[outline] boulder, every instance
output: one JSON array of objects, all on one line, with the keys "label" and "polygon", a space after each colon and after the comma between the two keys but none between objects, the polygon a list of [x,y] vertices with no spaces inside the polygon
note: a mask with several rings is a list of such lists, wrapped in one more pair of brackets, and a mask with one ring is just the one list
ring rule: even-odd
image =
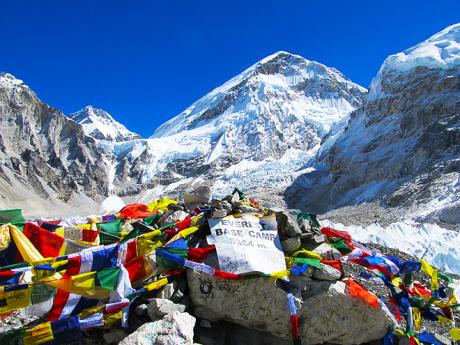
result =
[{"label": "boulder", "polygon": [[312,251],[320,255],[321,255],[322,258],[328,260],[336,260],[341,258],[342,254],[336,249],[331,246],[327,243],[322,243],[322,244],[314,249]]},{"label": "boulder", "polygon": [[188,213],[181,210],[175,210],[177,211],[173,211],[173,213],[169,215],[165,218],[163,222],[166,223],[176,223],[176,222],[184,220],[188,215]]},{"label": "boulder", "polygon": [[209,203],[211,196],[211,191],[210,187],[203,185],[201,185],[189,192],[184,192],[183,196],[184,202],[185,204],[192,205],[201,204],[205,204]]},{"label": "boulder", "polygon": [[196,320],[194,317],[187,313],[173,312],[172,314],[168,314],[162,319],[157,321],[144,324],[139,329],[122,340],[119,344],[122,345],[189,345],[193,344],[193,332]]},{"label": "boulder", "polygon": [[282,248],[285,253],[293,252],[299,249],[301,245],[301,241],[300,238],[296,237],[292,237],[285,240],[281,241]]},{"label": "boulder", "polygon": [[319,280],[334,281],[339,280],[341,276],[341,272],[333,267],[321,263],[321,269],[317,269],[316,267],[313,273],[313,279]]},{"label": "boulder", "polygon": [[159,319],[168,314],[171,314],[175,312],[180,312],[180,313],[185,311],[185,306],[181,304],[176,304],[169,300],[165,299],[158,298],[150,299],[150,303],[147,306],[147,312],[150,318],[155,321]]},{"label": "boulder", "polygon": [[212,218],[222,218],[226,216],[227,215],[227,211],[222,209],[217,209],[212,211]]},{"label": "boulder", "polygon": [[289,213],[285,212],[277,212],[276,215],[276,219],[280,236],[283,239],[291,237],[300,237],[300,236],[302,232],[296,220]]},{"label": "boulder", "polygon": [[[241,281],[224,280],[190,270],[186,270],[192,304],[195,316],[214,321],[224,320],[241,325],[248,328],[271,333],[272,335],[290,340],[291,334],[290,316],[287,304],[287,293],[276,286],[276,281],[272,279],[258,278]],[[383,337],[390,323],[384,310],[379,307],[376,311],[363,301],[347,296],[344,282],[317,281],[304,277],[292,277],[295,282],[293,292],[296,298],[300,324],[300,335],[304,344],[314,344],[328,342],[339,344],[358,344],[374,340]]]}]

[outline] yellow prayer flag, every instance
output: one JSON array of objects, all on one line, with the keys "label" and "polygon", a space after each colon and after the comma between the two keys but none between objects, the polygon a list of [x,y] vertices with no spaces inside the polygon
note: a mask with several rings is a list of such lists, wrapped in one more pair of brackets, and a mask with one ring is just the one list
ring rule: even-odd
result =
[{"label": "yellow prayer flag", "polygon": [[23,340],[24,345],[38,345],[54,339],[50,321],[45,323],[40,324],[32,328],[26,330],[24,335]]},{"label": "yellow prayer flag", "polygon": [[450,334],[451,338],[455,341],[459,341],[460,339],[460,328],[454,328],[450,329]]},{"label": "yellow prayer flag", "polygon": [[0,299],[2,303],[0,306],[0,314],[28,307],[31,303],[31,294],[33,288],[29,287],[25,289],[6,292],[2,291],[0,294]]},{"label": "yellow prayer flag", "polygon": [[416,329],[420,329],[421,325],[421,313],[419,308],[413,307],[412,310],[413,318],[413,322]]},{"label": "yellow prayer flag", "polygon": [[424,272],[431,277],[431,289],[433,290],[437,290],[438,288],[438,284],[437,269],[433,268],[428,262],[422,259],[420,259],[421,264],[422,264],[421,268],[423,272]]},{"label": "yellow prayer flag", "polygon": [[274,272],[270,274],[271,278],[282,278],[286,277],[290,275],[290,271],[288,270],[281,270],[283,271]]},{"label": "yellow prayer flag", "polygon": [[101,306],[97,306],[89,308],[88,308],[79,313],[78,316],[82,319],[99,312],[103,311],[105,307],[105,305],[99,305]]},{"label": "yellow prayer flag", "polygon": [[10,224],[5,224],[0,226],[0,251],[6,250],[9,245],[11,240],[10,233],[10,226],[13,226]]},{"label": "yellow prayer flag", "polygon": [[195,224],[199,222],[203,217],[203,215],[196,217],[192,219],[191,224]]},{"label": "yellow prayer flag", "polygon": [[302,249],[297,251],[292,255],[293,258],[300,257],[310,258],[313,259],[322,260],[322,256],[312,251],[306,250],[307,249]]},{"label": "yellow prayer flag", "polygon": [[156,230],[146,234],[140,235],[137,240],[137,254],[140,255],[144,255],[150,253],[155,250],[157,241],[152,241],[153,238],[158,236],[162,233],[161,232],[160,230]]},{"label": "yellow prayer flag", "polygon": [[109,328],[111,327],[120,320],[121,320],[122,316],[122,310],[119,311],[113,314],[109,315],[104,318],[104,328]]},{"label": "yellow prayer flag", "polygon": [[70,278],[75,288],[80,289],[90,290],[94,290],[95,286],[95,279],[97,272],[89,272],[81,274],[72,276]]},{"label": "yellow prayer flag", "polygon": [[167,284],[168,283],[168,279],[167,278],[163,278],[157,281],[156,281],[144,286],[144,288],[148,291],[152,291],[157,289]]},{"label": "yellow prayer flag", "polygon": [[178,204],[178,201],[171,199],[167,198],[163,198],[161,199],[155,200],[151,202],[147,205],[148,209],[151,212],[156,211],[158,210],[165,211],[167,210],[167,206],[171,204]]},{"label": "yellow prayer flag", "polygon": [[191,227],[187,229],[185,229],[179,232],[179,233],[182,238],[186,238],[187,237],[198,230],[200,228],[195,226],[196,227]]}]

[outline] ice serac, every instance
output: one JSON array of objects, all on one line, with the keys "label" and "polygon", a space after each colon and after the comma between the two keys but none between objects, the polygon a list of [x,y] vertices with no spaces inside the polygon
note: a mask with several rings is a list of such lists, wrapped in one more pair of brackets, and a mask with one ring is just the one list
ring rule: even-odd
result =
[{"label": "ice serac", "polygon": [[445,29],[423,42],[403,52],[389,56],[372,82],[367,98],[363,105],[351,114],[346,128],[335,138],[335,142],[319,156],[319,163],[315,171],[299,177],[287,193],[287,199],[291,201],[291,205],[300,205],[320,212],[340,206],[380,200],[384,206],[394,208],[405,208],[408,214],[420,220],[432,220],[453,223],[460,223],[460,23]]},{"label": "ice serac", "polygon": [[100,140],[115,141],[125,141],[142,138],[139,135],[130,131],[123,125],[118,122],[107,112],[101,109],[95,108],[89,105],[79,111],[67,116],[82,126],[86,134]]},{"label": "ice serac", "polygon": [[93,138],[86,136],[81,127],[73,121],[65,117],[62,112],[40,101],[32,90],[21,81],[9,74],[0,73],[0,209],[23,208],[29,212],[42,215],[48,212],[75,212],[72,203],[82,210],[95,204],[93,200],[107,194],[106,169],[104,160],[97,149]]},{"label": "ice serac", "polygon": [[295,176],[305,168],[318,149],[321,139],[329,130],[332,124],[342,119],[360,105],[366,90],[347,79],[337,70],[299,56],[284,52],[278,52],[260,61],[202,98],[181,113],[158,128],[148,141],[133,143],[131,150],[118,144],[116,150],[121,158],[120,173],[130,164],[144,167],[138,176],[144,181],[151,181],[153,176],[162,186],[200,176],[212,184],[215,195],[227,194],[235,185],[251,193],[262,188],[281,189],[290,184]]}]

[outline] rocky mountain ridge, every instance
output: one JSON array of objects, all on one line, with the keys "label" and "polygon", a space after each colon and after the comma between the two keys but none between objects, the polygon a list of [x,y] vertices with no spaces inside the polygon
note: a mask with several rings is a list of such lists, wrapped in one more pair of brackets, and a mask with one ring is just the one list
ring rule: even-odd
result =
[{"label": "rocky mountain ridge", "polygon": [[18,207],[27,207],[38,214],[57,207],[72,208],[73,203],[95,204],[91,196],[108,194],[105,161],[98,149],[93,138],[86,136],[81,126],[64,116],[61,111],[41,102],[33,91],[21,81],[6,73],[0,73],[0,208],[7,209]]},{"label": "rocky mountain ridge", "polygon": [[363,105],[352,113],[344,131],[336,137],[335,143],[318,157],[316,170],[299,178],[288,190],[288,196],[296,206],[324,212],[341,206],[378,200],[387,208],[402,208],[421,220],[436,220],[448,223],[459,223],[460,164],[460,24],[449,27],[425,41],[405,51],[388,57],[371,85],[369,93]]},{"label": "rocky mountain ridge", "polygon": [[431,220],[458,224],[459,166],[459,128],[460,90],[459,27],[457,23],[416,46],[388,58],[373,81],[369,92],[347,79],[337,70],[286,52],[278,52],[260,61],[202,98],[157,129],[150,139],[138,138],[104,111],[89,107],[71,115],[80,126],[57,110],[42,103],[28,87],[10,75],[2,74],[0,86],[0,113],[3,127],[0,139],[2,162],[1,184],[4,205],[21,207],[50,199],[52,205],[73,202],[90,207],[112,193],[133,200],[147,201],[162,194],[174,195],[177,190],[191,188],[196,184],[209,183],[215,196],[225,195],[237,186],[262,200],[321,213],[349,205],[375,203],[385,212],[397,210],[420,220]]},{"label": "rocky mountain ridge", "polygon": [[267,188],[276,188],[280,190],[291,183],[296,175],[308,165],[308,161],[315,155],[322,137],[328,132],[332,124],[343,118],[360,104],[366,90],[348,80],[337,70],[286,52],[279,52],[260,61],[193,104],[183,112],[159,127],[150,139],[132,141],[128,143],[100,143],[104,150],[113,153],[116,169],[114,184],[120,194],[138,194],[141,186],[146,186],[145,199],[192,183],[198,177],[209,182],[215,195],[223,195],[236,185],[245,190],[254,191]]}]

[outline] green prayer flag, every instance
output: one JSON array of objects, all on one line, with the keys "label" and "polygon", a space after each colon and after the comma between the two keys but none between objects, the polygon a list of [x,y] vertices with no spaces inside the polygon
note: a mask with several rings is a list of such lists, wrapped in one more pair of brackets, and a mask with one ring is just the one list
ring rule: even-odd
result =
[{"label": "green prayer flag", "polygon": [[152,214],[152,215],[147,217],[143,219],[143,223],[150,226],[154,224],[162,217],[162,213],[155,213],[157,214]]},{"label": "green prayer flag", "polygon": [[23,226],[26,222],[22,214],[22,210],[20,209],[13,209],[9,210],[1,210],[0,213],[0,224],[5,224],[10,223],[17,226]]},{"label": "green prayer flag", "polygon": [[448,283],[452,283],[452,278],[440,271],[438,271],[437,276],[438,274],[438,278],[442,279]]},{"label": "green prayer flag", "polygon": [[98,223],[96,225],[98,230],[101,231],[100,236],[100,238],[101,244],[105,244],[103,245],[114,243],[119,241],[119,234],[121,230],[121,220],[118,219],[113,221],[108,222]]},{"label": "green prayer flag", "polygon": [[320,224],[317,219],[317,216],[313,214],[305,214],[299,211],[293,211],[292,213],[297,216],[297,221],[301,220],[299,219],[304,219],[308,221],[309,221],[310,225],[313,229],[318,229],[318,231],[321,227]]},{"label": "green prayer flag", "polygon": [[308,258],[294,258],[295,262],[298,263],[307,264],[316,268],[320,269],[322,268],[321,265],[320,260]]},{"label": "green prayer flag", "polygon": [[5,266],[0,267],[0,271],[3,271],[10,270],[19,268],[28,267],[31,265],[27,262],[19,262],[21,263],[17,263]]},{"label": "green prayer flag", "polygon": [[331,238],[329,238],[329,245],[334,248],[341,252],[341,254],[347,254],[351,252],[353,250],[345,243],[345,239],[341,238],[341,239],[334,240]]},{"label": "green prayer flag", "polygon": [[238,189],[236,188],[235,187],[232,193],[231,193],[232,195],[236,193],[238,193],[239,197],[240,200],[244,200],[246,197],[244,193]]},{"label": "green prayer flag", "polygon": [[121,271],[120,268],[116,267],[114,268],[107,268],[97,273],[97,279],[99,280],[100,286],[108,290],[112,291],[116,289],[117,284],[119,275]]}]

